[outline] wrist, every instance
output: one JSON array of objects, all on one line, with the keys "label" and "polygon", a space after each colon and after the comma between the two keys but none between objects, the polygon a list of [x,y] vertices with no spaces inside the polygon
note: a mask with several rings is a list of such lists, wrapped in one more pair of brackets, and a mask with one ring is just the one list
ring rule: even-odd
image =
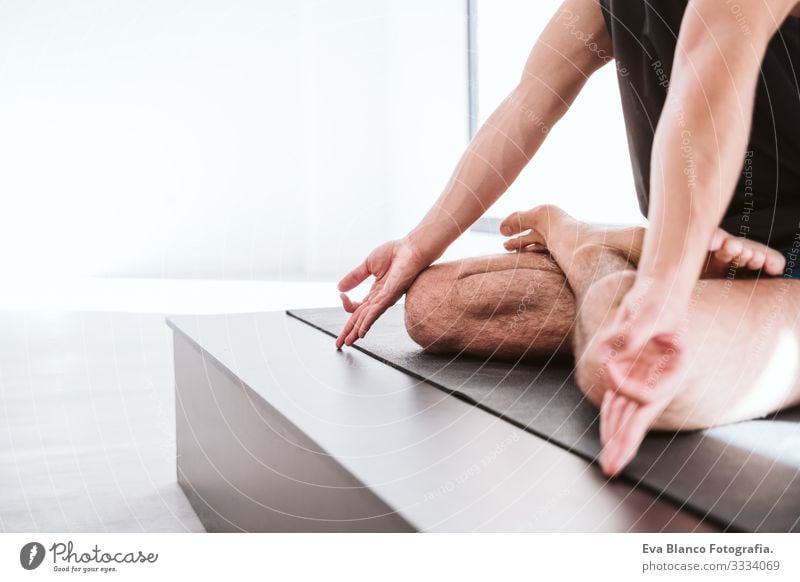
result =
[{"label": "wrist", "polygon": [[650,292],[659,294],[666,300],[674,297],[674,301],[689,300],[700,277],[706,260],[713,229],[709,235],[704,223],[702,228],[691,224],[692,221],[687,221],[687,227],[678,233],[669,233],[673,236],[667,236],[664,229],[652,228],[647,234],[644,251],[637,270],[637,283],[649,288]]},{"label": "wrist", "polygon": [[407,248],[410,252],[415,262],[425,267],[431,264],[443,254],[444,250],[438,252],[431,242],[419,237],[415,236],[413,231],[396,242]]},{"label": "wrist", "polygon": [[442,229],[431,228],[429,224],[414,229],[401,239],[402,244],[406,245],[414,254],[417,257],[428,265],[432,263],[440,257],[448,247],[452,241],[445,238]]},{"label": "wrist", "polygon": [[688,305],[698,279],[693,273],[688,273],[684,270],[665,270],[657,273],[650,273],[638,271],[635,282],[635,286],[640,293],[646,296],[657,300],[662,303],[677,306]]}]

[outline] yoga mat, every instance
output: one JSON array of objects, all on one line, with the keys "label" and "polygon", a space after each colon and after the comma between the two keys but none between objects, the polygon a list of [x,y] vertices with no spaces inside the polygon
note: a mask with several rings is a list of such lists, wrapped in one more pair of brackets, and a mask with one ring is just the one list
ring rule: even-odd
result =
[{"label": "yoga mat", "polygon": [[[768,420],[757,420],[688,433],[650,433],[635,459],[624,472],[624,476],[718,523],[725,529],[735,531],[800,532],[800,407],[779,413]],[[402,306],[395,306],[380,318],[367,336],[356,344],[356,349],[486,410],[514,424],[589,460],[594,460],[600,452],[597,411],[582,395],[572,379],[572,361],[564,358],[543,359],[539,362],[487,361],[466,356],[446,356],[426,354],[410,339],[405,330]],[[338,335],[348,316],[342,309],[290,310],[288,314],[334,337]]]}]

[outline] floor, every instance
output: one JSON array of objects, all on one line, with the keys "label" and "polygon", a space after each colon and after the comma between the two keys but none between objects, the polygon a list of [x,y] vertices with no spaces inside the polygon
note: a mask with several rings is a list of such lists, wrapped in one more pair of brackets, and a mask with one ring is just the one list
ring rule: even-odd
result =
[{"label": "floor", "polygon": [[[1,281],[0,289],[0,532],[192,532],[204,530],[176,483],[174,405],[171,335],[163,320],[167,314],[240,313],[338,305],[338,294],[333,283],[299,282],[174,280],[159,279],[103,279]],[[500,237],[468,233],[447,251],[445,259],[503,251]],[[367,285],[354,290],[354,297],[364,296]]]},{"label": "floor", "polygon": [[333,284],[248,282],[99,280],[66,283],[53,292],[42,286],[27,291],[5,287],[0,298],[0,384],[0,532],[195,532],[204,530],[175,481],[175,433],[171,334],[164,322],[164,314],[260,311],[278,310],[291,306],[331,305],[337,301]]}]

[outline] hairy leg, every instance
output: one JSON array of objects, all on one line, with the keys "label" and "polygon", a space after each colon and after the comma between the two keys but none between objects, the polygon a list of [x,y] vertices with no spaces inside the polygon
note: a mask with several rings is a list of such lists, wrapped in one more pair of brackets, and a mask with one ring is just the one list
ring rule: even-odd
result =
[{"label": "hairy leg", "polygon": [[[759,271],[771,275],[781,275],[785,265],[785,259],[780,252],[754,240],[731,234],[720,228],[716,232],[710,244],[708,256],[702,278],[748,277]],[[644,229],[640,227],[614,228],[597,227],[574,221],[574,227],[561,233],[559,242],[575,248],[575,244],[591,244],[615,250],[634,266],[639,262],[644,236]],[[515,235],[504,242],[506,250],[546,249],[542,234],[531,227],[533,216],[539,216],[538,222],[546,221],[547,208],[562,213],[556,207],[545,205],[528,211],[516,212],[505,219],[501,225],[501,232],[507,236]]]},{"label": "hairy leg", "polygon": [[[607,366],[597,341],[607,324],[614,318],[618,305],[633,283],[635,273],[629,252],[602,243],[602,232],[576,221],[555,207],[540,207],[525,214],[526,226],[537,232],[563,270],[576,297],[577,320],[573,337],[579,386],[589,400],[601,408],[601,437],[607,449],[624,446],[634,451],[648,429],[686,430],[702,428],[764,416],[800,402],[800,282],[778,278],[740,279],[709,279],[700,281],[696,287],[682,341],[689,359],[681,375],[672,379],[680,388],[672,400],[642,407],[625,399],[616,399],[608,389]],[[615,473],[621,466],[605,467],[608,473]]]},{"label": "hairy leg", "polygon": [[[675,383],[676,394],[671,400],[639,406],[624,397],[615,399],[609,394],[605,355],[595,342],[616,314],[615,309],[633,283],[633,273],[626,268],[603,277],[590,286],[582,301],[574,336],[577,356],[577,376],[580,387],[590,400],[601,408],[602,441],[609,445],[614,438],[618,454],[609,453],[607,472],[614,474],[628,462],[648,430],[694,430],[767,416],[782,409],[800,404],[800,282],[783,278],[719,279],[701,280],[696,286],[681,339],[686,360],[681,373],[668,381]],[[597,262],[597,254],[606,253],[590,247],[580,250],[578,260]]]},{"label": "hairy leg", "polygon": [[534,252],[521,252],[473,258],[431,266],[419,276],[407,293],[405,307],[406,327],[411,338],[428,351],[435,353],[465,353],[481,357],[516,358],[571,351],[571,336],[575,315],[574,297],[561,270],[548,255]]},{"label": "hairy leg", "polygon": [[[462,352],[481,357],[518,358],[524,355],[538,355],[570,351],[573,343],[570,337],[576,308],[573,294],[559,265],[546,254],[526,251],[533,249],[544,250],[542,234],[530,228],[531,211],[514,213],[503,222],[502,231],[505,235],[519,234],[505,242],[506,249],[517,253],[474,258],[432,266],[420,275],[406,295],[406,324],[411,337],[430,352],[451,353]],[[644,234],[642,227],[616,228],[596,228],[577,222],[572,233],[562,229],[558,240],[574,246],[587,243],[608,250],[596,264],[587,264],[589,276],[580,280],[595,281],[601,273],[630,268],[639,260]],[[736,272],[736,266],[758,268],[767,264],[780,271],[782,255],[760,244],[719,231],[713,242],[706,271],[707,277],[724,277]],[[577,284],[574,274],[570,284]]]},{"label": "hairy leg", "polygon": [[[406,295],[406,326],[411,337],[430,352],[451,353],[462,352],[482,357],[518,358],[522,356],[538,356],[561,352],[572,352],[572,335],[576,312],[575,297],[560,266],[551,256],[531,249],[545,250],[540,236],[536,232],[524,233],[528,229],[521,220],[524,213],[515,213],[504,222],[506,234],[523,232],[520,236],[505,242],[505,247],[518,253],[473,258],[433,266],[421,274]],[[640,254],[644,233],[641,227],[609,229],[594,228],[595,238],[603,245],[615,249],[636,261]]]}]

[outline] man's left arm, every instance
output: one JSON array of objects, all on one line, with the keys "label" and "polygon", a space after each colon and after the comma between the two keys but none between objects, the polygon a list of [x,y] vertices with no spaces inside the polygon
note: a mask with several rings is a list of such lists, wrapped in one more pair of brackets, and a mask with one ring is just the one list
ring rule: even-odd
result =
[{"label": "man's left arm", "polygon": [[649,226],[638,276],[646,283],[666,292],[677,301],[687,303],[703,266],[711,239],[730,201],[742,168],[750,131],[756,89],[763,59],[768,44],[795,4],[797,0],[765,0],[758,2],[739,3],[734,13],[726,0],[690,0],[683,20],[676,50],[668,95],[654,140],[651,170]]},{"label": "man's left arm", "polygon": [[619,355],[635,357],[652,338],[675,336],[686,314],[693,290],[701,273],[712,238],[730,202],[740,174],[749,137],[756,90],[762,61],[770,40],[796,4],[796,0],[768,0],[738,3],[736,13],[725,0],[690,0],[680,29],[667,98],[654,138],[651,168],[649,223],[635,284],[622,303],[619,316],[608,331],[609,340],[616,337]]}]

